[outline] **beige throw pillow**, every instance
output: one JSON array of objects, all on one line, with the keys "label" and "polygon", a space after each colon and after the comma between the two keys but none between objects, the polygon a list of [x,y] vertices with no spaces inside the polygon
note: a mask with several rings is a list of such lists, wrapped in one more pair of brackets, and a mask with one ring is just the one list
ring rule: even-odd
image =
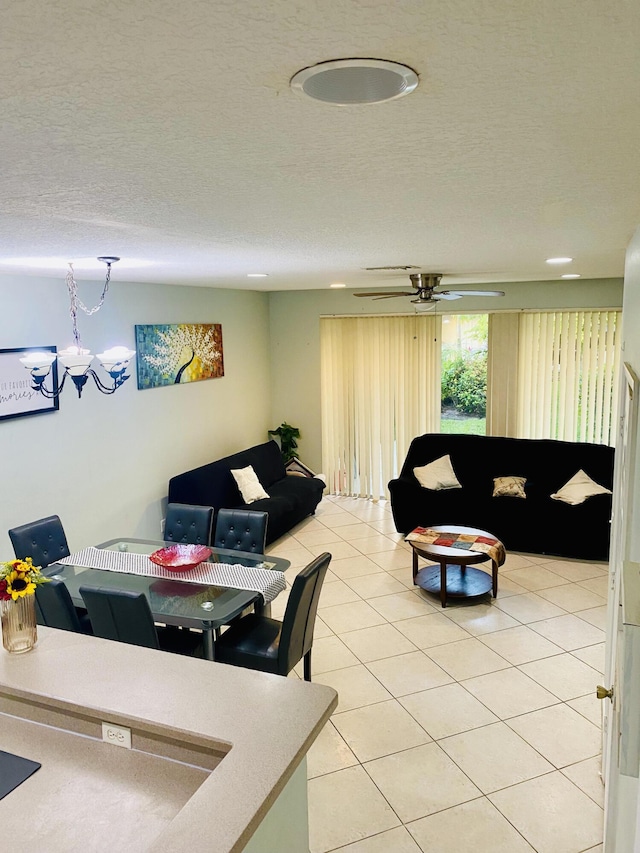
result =
[{"label": "beige throw pillow", "polygon": [[526,481],[526,477],[512,476],[494,478],[494,482],[493,497],[504,496],[511,496],[526,499],[524,486]]},{"label": "beige throw pillow", "polygon": [[432,490],[457,489],[462,487],[456,476],[451,463],[450,455],[446,455],[424,466],[414,468],[413,472],[422,487]]},{"label": "beige throw pillow", "polygon": [[262,486],[252,466],[248,466],[242,469],[231,469],[231,472],[237,484],[243,499],[247,505],[259,500],[269,498],[269,496]]},{"label": "beige throw pillow", "polygon": [[598,484],[589,477],[584,470],[580,469],[557,493],[551,494],[551,498],[565,502],[571,505],[577,505],[584,502],[589,497],[598,494],[612,494],[611,490],[604,487]]}]

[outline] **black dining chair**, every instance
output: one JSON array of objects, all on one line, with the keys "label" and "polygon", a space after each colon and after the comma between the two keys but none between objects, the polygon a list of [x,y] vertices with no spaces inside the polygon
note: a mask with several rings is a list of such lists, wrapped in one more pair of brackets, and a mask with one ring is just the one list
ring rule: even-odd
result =
[{"label": "black dining chair", "polygon": [[34,565],[43,568],[61,559],[70,555],[67,539],[60,518],[54,515],[19,526],[8,531],[14,550],[17,559],[24,559],[31,556]]},{"label": "black dining chair", "polygon": [[164,541],[202,545],[209,545],[211,540],[212,523],[214,511],[212,507],[175,503],[168,503],[163,536]]},{"label": "black dining chair", "polygon": [[265,553],[268,518],[268,513],[248,510],[240,510],[223,508],[218,511],[213,542],[214,547],[239,551],[263,554]]},{"label": "black dining chair", "polygon": [[304,657],[304,679],[311,682],[311,654],[314,626],[321,589],[332,555],[324,552],[297,575],[292,586],[282,623],[269,617],[251,613],[232,623],[215,643],[215,659],[220,662],[285,676]]},{"label": "black dining chair", "polygon": [[104,588],[96,588],[81,586],[80,593],[84,601],[95,636],[140,646],[199,657],[203,657],[202,635],[199,633],[168,628],[157,627],[154,622],[149,603],[144,593]]},{"label": "black dining chair", "polygon": [[38,624],[63,630],[87,634],[93,633],[89,619],[86,613],[79,613],[74,606],[68,590],[64,582],[56,579],[52,579],[47,582],[37,586],[35,594],[36,614]]}]

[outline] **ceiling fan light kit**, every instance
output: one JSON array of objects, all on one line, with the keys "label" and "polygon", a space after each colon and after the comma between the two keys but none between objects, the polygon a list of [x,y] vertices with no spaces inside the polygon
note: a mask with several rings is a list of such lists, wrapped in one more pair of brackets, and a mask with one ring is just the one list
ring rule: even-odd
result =
[{"label": "ceiling fan light kit", "polygon": [[414,91],[419,82],[418,74],[408,66],[392,61],[367,58],[348,58],[323,62],[300,70],[290,79],[290,86],[296,92],[324,102],[342,106],[379,103],[400,98]]}]

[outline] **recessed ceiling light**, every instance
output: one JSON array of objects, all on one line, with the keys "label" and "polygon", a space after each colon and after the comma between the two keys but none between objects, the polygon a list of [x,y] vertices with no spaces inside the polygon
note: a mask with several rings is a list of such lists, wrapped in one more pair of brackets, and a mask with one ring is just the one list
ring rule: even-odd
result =
[{"label": "recessed ceiling light", "polygon": [[545,263],[552,264],[561,264],[570,263],[574,259],[570,257],[554,257],[552,258],[547,258]]},{"label": "recessed ceiling light", "polygon": [[268,274],[262,273],[255,273],[251,274],[247,274],[247,277],[268,277]]},{"label": "recessed ceiling light", "polygon": [[336,289],[345,288],[347,284],[343,283],[332,283],[331,285],[330,283],[330,288]]},{"label": "recessed ceiling light", "polygon": [[576,273],[572,273],[574,274],[565,274],[561,275],[562,280],[563,279],[576,279],[581,277],[581,275]]},{"label": "recessed ceiling light", "polygon": [[351,58],[322,62],[299,71],[290,79],[290,85],[294,91],[324,102],[339,105],[367,104],[378,103],[398,98],[411,93],[418,86],[419,78],[414,70],[405,65],[386,60],[358,58]]}]

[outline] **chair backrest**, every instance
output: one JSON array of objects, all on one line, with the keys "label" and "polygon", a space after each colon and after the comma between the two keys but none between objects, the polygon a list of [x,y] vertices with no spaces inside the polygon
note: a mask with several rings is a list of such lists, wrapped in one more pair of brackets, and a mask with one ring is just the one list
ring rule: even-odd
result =
[{"label": "chair backrest", "polygon": [[35,566],[45,567],[65,557],[69,556],[70,552],[62,524],[57,514],[8,530],[17,560],[31,557]]},{"label": "chair backrest", "polygon": [[160,644],[148,601],[144,593],[103,588],[91,588],[81,586],[80,593],[86,606],[95,636],[141,646],[158,649]]},{"label": "chair backrest", "polygon": [[295,665],[312,648],[314,626],[321,589],[332,555],[325,552],[314,560],[296,576],[289,597],[282,624],[278,655],[278,669],[281,674],[286,675]]},{"label": "chair backrest", "polygon": [[59,629],[81,633],[82,631],[78,615],[64,581],[52,579],[45,583],[37,586],[35,594],[36,611],[38,624]]},{"label": "chair backrest", "polygon": [[164,531],[164,541],[204,545],[209,545],[211,540],[212,523],[214,511],[212,507],[173,503],[168,503],[167,508]]},{"label": "chair backrest", "polygon": [[224,509],[218,510],[213,547],[263,554],[265,554],[268,517],[268,513],[248,510]]}]

